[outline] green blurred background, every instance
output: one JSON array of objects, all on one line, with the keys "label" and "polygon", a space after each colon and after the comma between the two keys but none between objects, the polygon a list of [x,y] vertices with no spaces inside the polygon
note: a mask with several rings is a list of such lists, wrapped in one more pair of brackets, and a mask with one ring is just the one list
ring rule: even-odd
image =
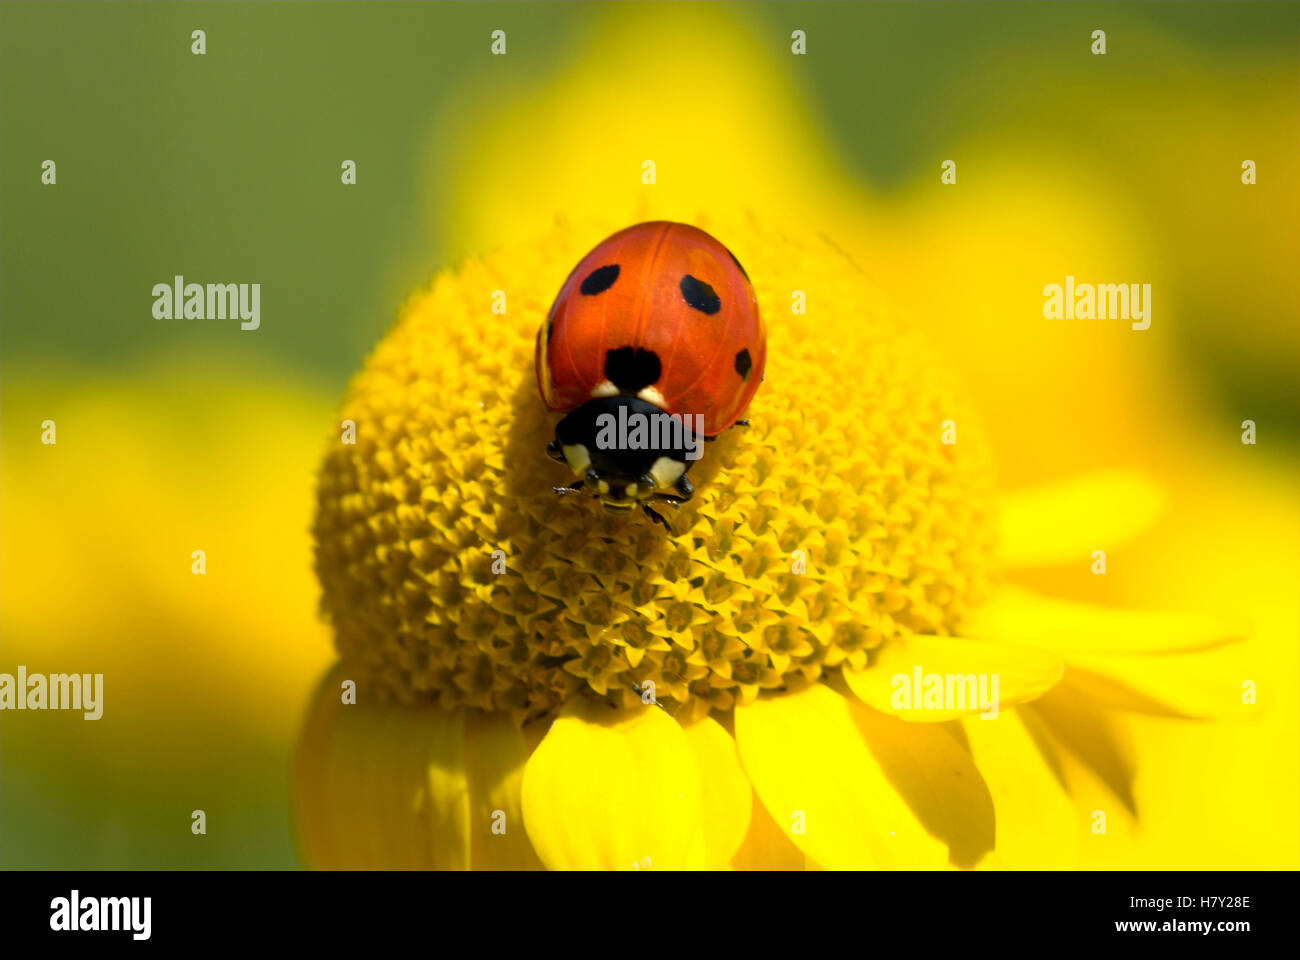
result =
[{"label": "green blurred background", "polygon": [[[94,725],[66,715],[5,715],[0,730],[0,866],[294,866],[286,791],[289,742],[305,688],[260,702],[206,696],[212,665],[194,638],[185,586],[173,589],[168,609],[140,609],[109,626],[89,592],[102,588],[123,604],[158,593],[125,573],[116,546],[54,500],[31,502],[56,481],[28,464],[40,419],[60,413],[60,453],[78,443],[78,417],[99,415],[118,432],[109,462],[80,476],[83,487],[112,489],[115,470],[138,470],[140,504],[105,496],[97,510],[137,510],[141,527],[166,526],[146,505],[208,489],[222,509],[194,508],[216,527],[240,509],[244,483],[278,484],[308,497],[313,452],[330,428],[330,409],[404,297],[440,267],[471,251],[438,204],[450,198],[459,145],[447,112],[489,90],[536,90],[573,66],[592,20],[623,14],[592,3],[19,3],[0,3],[0,403],[5,480],[0,538],[0,670],[40,669],[44,609],[61,638],[46,670],[92,670],[93,651],[149,633],[138,661],[105,648],[99,661],[121,670],[144,664],[177,677],[150,707],[118,691],[130,686],[109,672],[105,718]],[[1181,250],[1176,300],[1157,307],[1181,318],[1171,335],[1174,363],[1228,428],[1246,408],[1293,444],[1300,431],[1296,400],[1297,100],[1297,3],[811,3],[731,5],[725,12],[792,88],[849,173],[885,203],[937,178],[937,159],[989,141],[1051,167],[1085,172],[1100,198],[1154,248]],[[197,282],[262,282],[262,329],[242,334],[236,322],[153,320],[151,287],[178,273]],[[308,610],[294,609],[247,642],[301,646],[307,688],[329,651],[320,626],[284,636]],[[1175,154],[1222,170],[1222,184],[1201,195],[1164,171]],[[252,611],[275,608],[276,582],[234,579],[214,611],[256,592]],[[143,458],[206,443],[179,474],[161,477]],[[284,404],[250,403],[242,422],[221,412],[253,389],[283,393]],[[1244,156],[1260,163],[1260,185],[1244,196],[1237,173]],[[1078,55],[1098,26],[1109,34],[1105,59]],[[689,56],[707,57],[714,38],[683,32]],[[208,810],[209,835],[191,839],[189,809]],[[791,28],[808,31],[809,56],[788,56]],[[486,55],[494,28],[508,30],[509,56]],[[41,186],[41,161],[57,161],[58,186]],[[357,162],[357,186],[340,186],[340,162]],[[1216,118],[1241,115],[1246,133],[1225,134]],[[207,54],[192,56],[190,32],[206,30]],[[982,176],[977,158],[960,164],[961,183]],[[266,569],[308,563],[297,547]],[[186,577],[190,537],[173,543]],[[268,463],[287,441],[302,456]],[[672,19],[683,9],[663,3],[654,16]],[[1250,132],[1258,115],[1283,122]],[[250,711],[271,717],[264,725],[238,718]],[[305,532],[309,501],[292,519]],[[63,532],[42,541],[43,523]]]}]

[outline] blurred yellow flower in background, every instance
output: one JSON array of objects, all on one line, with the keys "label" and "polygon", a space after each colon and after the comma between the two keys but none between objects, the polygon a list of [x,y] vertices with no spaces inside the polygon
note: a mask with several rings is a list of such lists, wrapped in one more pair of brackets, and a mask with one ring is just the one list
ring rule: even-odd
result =
[{"label": "blurred yellow flower in background", "polygon": [[[3,459],[3,489],[22,509],[6,509],[0,527],[0,562],[4,566],[5,669],[24,663],[30,672],[103,673],[104,715],[95,722],[57,723],[39,715],[7,715],[5,723],[31,732],[9,741],[7,788],[11,802],[42,803],[101,784],[97,801],[116,825],[104,852],[77,847],[48,853],[60,865],[78,865],[103,855],[107,862],[190,863],[176,837],[189,837],[190,811],[201,807],[226,836],[257,837],[264,810],[282,790],[284,753],[317,676],[328,664],[328,638],[315,617],[309,538],[311,472],[329,407],[311,386],[210,356],[143,369],[130,381],[60,375],[8,381],[3,426],[7,438],[29,438]],[[238,864],[238,845],[220,843],[206,862]],[[54,421],[56,444],[40,444],[41,423]],[[18,769],[40,784],[41,794],[27,797]],[[194,574],[195,550],[205,552],[206,574]]]}]

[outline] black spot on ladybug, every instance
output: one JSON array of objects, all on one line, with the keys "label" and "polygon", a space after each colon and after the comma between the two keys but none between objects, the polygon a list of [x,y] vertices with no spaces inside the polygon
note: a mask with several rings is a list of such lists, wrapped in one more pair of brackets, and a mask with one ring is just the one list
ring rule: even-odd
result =
[{"label": "black spot on ladybug", "polygon": [[750,280],[748,273],[733,252],[728,249],[727,252],[737,267],[747,280]]},{"label": "black spot on ladybug", "polygon": [[736,370],[743,380],[747,380],[749,374],[752,368],[752,361],[747,348],[739,351],[735,356],[734,364]]},{"label": "black spot on ladybug", "polygon": [[686,303],[693,308],[709,315],[717,313],[720,308],[720,300],[711,286],[690,275],[685,275],[680,282],[680,290]]},{"label": "black spot on ladybug", "polygon": [[620,266],[616,264],[610,264],[596,269],[585,278],[580,287],[580,292],[584,295],[594,295],[604,292],[614,284],[620,273]]},{"label": "black spot on ladybug", "polygon": [[657,381],[661,374],[661,363],[657,355],[652,351],[640,348],[624,347],[607,351],[604,369],[605,377],[624,393],[634,394]]}]

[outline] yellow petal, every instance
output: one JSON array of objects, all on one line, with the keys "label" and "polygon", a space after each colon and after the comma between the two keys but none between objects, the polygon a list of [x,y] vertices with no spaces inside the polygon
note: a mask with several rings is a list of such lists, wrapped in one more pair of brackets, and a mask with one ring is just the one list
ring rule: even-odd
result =
[{"label": "yellow petal", "polygon": [[741,845],[732,858],[731,865],[734,870],[776,870],[789,871],[805,869],[808,861],[804,853],[793,843],[788,829],[783,829],[776,824],[756,793],[751,790],[751,811],[748,830]]},{"label": "yellow petal", "polygon": [[1004,493],[1001,517],[1002,558],[1009,567],[1079,564],[1084,569],[1091,563],[1092,550],[1109,550],[1133,539],[1151,526],[1164,509],[1165,497],[1160,487],[1145,474],[1135,470],[1119,469],[1091,473],[1050,484]]},{"label": "yellow petal", "polygon": [[[434,846],[425,821],[415,816],[416,800],[423,790],[422,768],[417,759],[418,738],[403,735],[400,728],[406,718],[393,709],[349,713],[357,708],[346,706],[337,711],[343,722],[336,727],[334,756],[346,759],[335,767],[336,789],[346,789],[341,781],[350,781],[353,800],[331,800],[335,835],[351,832],[360,837],[372,832],[375,836],[360,862],[365,866],[398,869],[417,869],[431,865]],[[463,866],[457,858],[463,848],[459,829],[452,832],[459,840],[453,845],[451,866]],[[371,830],[362,832],[348,822],[364,816]],[[336,700],[341,692],[336,686],[333,695]]]},{"label": "yellow petal", "polygon": [[318,868],[388,869],[413,868],[457,869],[469,866],[470,834],[470,803],[465,758],[464,714],[427,706],[378,705],[360,695],[356,704],[342,704],[342,682],[350,677],[347,667],[338,666],[329,674],[319,690],[295,750],[293,796],[299,850],[306,865]]},{"label": "yellow petal", "polygon": [[715,720],[708,716],[682,729],[696,757],[701,782],[702,820],[697,842],[703,845],[698,860],[709,869],[724,869],[733,858],[747,834],[750,823],[753,790],[741,765],[734,738]]},{"label": "yellow petal", "polygon": [[882,765],[868,748],[853,714],[867,710],[822,684],[814,684],[799,692],[761,697],[735,710],[736,739],[746,772],[773,820],[808,857],[830,869],[856,869],[878,866],[913,867],[942,866],[946,859],[945,846],[927,833],[888,778]]},{"label": "yellow petal", "polygon": [[[1300,863],[1300,744],[1296,743],[1300,727],[1300,606],[1295,599],[1300,580],[1300,476],[1293,461],[1277,458],[1266,464],[1253,455],[1259,448],[1241,445],[1238,452],[1214,443],[1203,448],[1178,445],[1182,457],[1169,468],[1185,480],[1177,487],[1179,524],[1162,529],[1162,537],[1146,540],[1132,562],[1147,572],[1132,589],[1162,604],[1186,604],[1230,616],[1247,611],[1256,628],[1249,641],[1186,658],[1202,663],[1195,677],[1184,675],[1177,658],[1141,657],[1153,667],[1168,659],[1168,668],[1143,679],[1125,676],[1125,683],[1174,706],[1191,707],[1170,698],[1186,684],[1189,692],[1208,676],[1219,689],[1205,691],[1216,708],[1234,700],[1225,720],[1216,712],[1214,722],[1187,723],[1133,714],[1126,720],[1140,761],[1133,791],[1143,819],[1133,843],[1119,848],[1118,818],[1111,817],[1104,849],[1097,849],[1096,865],[1125,869],[1295,869]],[[1246,681],[1257,683],[1257,704],[1240,703]],[[1216,662],[1230,654],[1241,654],[1244,663]],[[1101,839],[1088,835],[1084,842],[1097,848]]]},{"label": "yellow petal", "polygon": [[529,838],[543,863],[553,869],[630,869],[681,868],[689,862],[690,847],[701,824],[701,787],[695,754],[682,728],[659,707],[639,706],[618,710],[577,699],[564,708],[525,767],[522,793],[524,817]]},{"label": "yellow petal", "polygon": [[963,723],[973,758],[992,795],[996,816],[996,848],[990,859],[991,865],[1014,869],[1045,869],[1066,867],[1076,862],[1078,835],[1075,809],[1064,787],[1044,758],[1039,743],[1025,724],[1022,711],[1012,708],[991,721],[968,717]]},{"label": "yellow petal", "polygon": [[973,636],[1055,651],[1071,662],[1073,655],[1101,655],[1185,652],[1240,641],[1248,632],[1247,626],[1200,614],[1116,609],[1045,597],[1007,584],[971,615],[965,631]]},{"label": "yellow petal", "polygon": [[521,793],[523,773],[529,753],[524,736],[508,714],[471,711],[467,714],[466,735],[466,756],[471,803],[470,812],[471,859],[473,869],[534,869],[542,866],[527,838],[522,812]]},{"label": "yellow petal", "polygon": [[1155,716],[1190,718],[1235,718],[1253,721],[1268,711],[1268,706],[1242,703],[1242,681],[1261,675],[1259,651],[1253,641],[1248,644],[1223,645],[1176,656],[1160,655],[1093,657],[1070,656],[1067,671],[1072,686],[1096,701],[1118,709]]},{"label": "yellow petal", "polygon": [[1133,788],[1136,764],[1130,740],[1126,730],[1085,695],[1070,686],[1068,675],[1064,681],[1037,701],[1021,708],[1030,716],[1041,721],[1054,740],[1061,745],[1095,777],[1102,782],[1130,813],[1136,816],[1137,811]]},{"label": "yellow petal", "polygon": [[403,773],[413,769],[421,773],[402,782],[391,809],[401,837],[409,836],[413,831],[427,830],[429,839],[429,865],[436,869],[463,869],[469,865],[470,802],[465,757],[465,715],[463,711],[451,712],[432,706],[414,708],[394,705],[388,708],[396,720],[391,726],[398,748],[411,763],[403,766]]},{"label": "yellow petal", "polygon": [[[940,722],[983,711],[993,718],[1001,707],[1037,698],[1059,680],[1064,667],[1060,657],[1048,651],[965,638],[916,635],[906,640],[891,640],[878,651],[872,666],[859,670],[846,663],[843,667],[843,678],[856,696],[874,709],[910,722]],[[938,675],[943,683],[943,709],[920,707],[928,675]],[[972,675],[977,679],[975,689],[959,680]],[[946,677],[958,678],[953,684],[950,697]],[[981,680],[987,705],[980,706]],[[918,668],[922,679],[917,683]]]},{"label": "yellow petal", "polygon": [[323,801],[331,727],[337,711],[321,709],[321,692],[338,689],[340,667],[336,666],[322,681],[299,735],[291,760],[292,799],[295,842],[300,860],[309,865],[324,868],[337,865],[338,857],[334,854],[326,826],[327,810]]},{"label": "yellow petal", "polygon": [[873,754],[889,780],[928,831],[948,845],[948,862],[960,867],[974,867],[995,846],[995,813],[990,792],[964,743],[959,726],[908,723],[863,706],[851,703],[854,720]]}]

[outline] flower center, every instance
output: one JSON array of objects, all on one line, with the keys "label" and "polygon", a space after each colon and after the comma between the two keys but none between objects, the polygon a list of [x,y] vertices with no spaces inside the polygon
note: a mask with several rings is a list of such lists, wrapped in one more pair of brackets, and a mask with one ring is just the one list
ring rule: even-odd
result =
[{"label": "flower center", "polygon": [[[753,279],[770,338],[767,376],[747,414],[752,426],[734,428],[712,443],[692,471],[696,496],[678,510],[665,510],[672,534],[638,514],[613,516],[587,497],[557,498],[552,488],[570,478],[545,452],[556,422],[538,397],[533,367],[534,337],[561,282],[600,229],[561,227],[543,242],[469,262],[410,299],[347,393],[340,418],[355,423],[355,443],[343,426],[321,464],[314,531],[323,610],[334,625],[340,654],[362,683],[408,702],[435,699],[447,708],[474,706],[536,717],[579,695],[662,704],[693,715],[750,701],[758,692],[816,680],[846,660],[862,667],[871,649],[899,635],[952,632],[985,585],[991,551],[991,475],[986,447],[927,356],[880,314],[880,299],[854,265],[828,245],[799,246],[748,224],[709,228],[736,249]],[[490,312],[496,290],[506,291],[507,313]]]}]

